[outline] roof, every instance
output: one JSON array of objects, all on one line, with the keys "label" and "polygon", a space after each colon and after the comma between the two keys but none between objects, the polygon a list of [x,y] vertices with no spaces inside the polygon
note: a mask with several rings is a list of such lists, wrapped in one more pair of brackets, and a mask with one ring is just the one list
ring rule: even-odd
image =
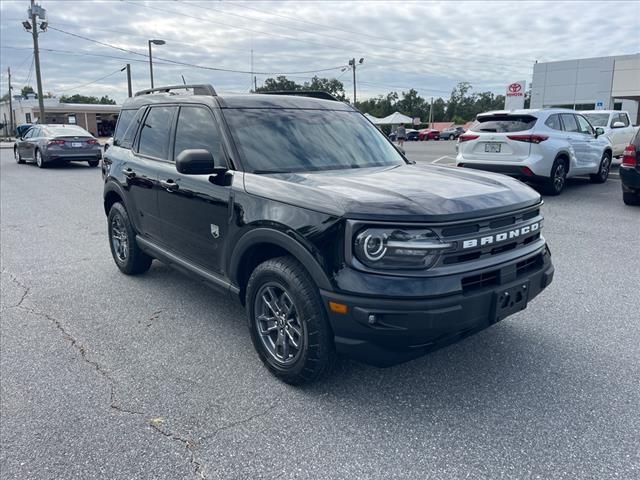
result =
[{"label": "roof", "polygon": [[179,95],[163,93],[155,93],[146,95],[136,96],[125,101],[122,108],[127,109],[139,108],[140,106],[157,103],[213,103],[217,101],[221,108],[281,109],[287,108],[296,109],[334,110],[347,111],[354,111],[353,107],[346,103],[303,96],[252,94],[221,96],[203,95]]},{"label": "roof", "polygon": [[402,114],[399,112],[395,112],[383,118],[368,117],[374,124],[383,125],[409,124],[414,123],[412,118]]}]

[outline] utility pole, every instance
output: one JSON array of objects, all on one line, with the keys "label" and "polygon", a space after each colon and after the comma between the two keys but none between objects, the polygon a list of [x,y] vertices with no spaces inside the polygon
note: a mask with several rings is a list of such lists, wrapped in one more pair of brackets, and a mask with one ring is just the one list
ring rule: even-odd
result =
[{"label": "utility pole", "polygon": [[254,85],[254,93],[257,92],[257,76],[254,76],[254,83],[253,81]]},{"label": "utility pole", "polygon": [[[31,30],[33,39],[34,59],[36,73],[39,110],[39,122],[44,123],[45,119],[44,100],[42,86],[40,63],[38,38],[40,29],[45,32],[48,24],[46,17],[46,10],[39,5],[35,4],[34,0],[30,0],[30,7],[27,14],[30,16],[31,24],[27,21],[23,22],[23,25],[27,31]],[[42,21],[39,26],[37,22],[37,17],[39,17]]]},{"label": "utility pole", "polygon": [[12,93],[11,78],[11,74],[10,67],[8,67],[8,78],[9,100],[9,135],[12,135],[14,131],[14,118],[12,104]]},{"label": "utility pole", "polygon": [[360,58],[358,62],[356,64],[356,60],[357,59],[353,58],[348,61],[348,65],[352,67],[353,77],[353,105],[355,108],[356,102],[356,68],[357,64],[361,64],[364,62],[364,58]]},{"label": "utility pole", "polygon": [[127,77],[128,91],[128,97],[132,97],[132,90],[131,77],[130,64],[125,64],[127,65],[120,70],[121,72],[126,70]]},{"label": "utility pole", "polygon": [[[254,53],[252,48],[251,51],[251,59],[250,84],[255,83],[251,80],[253,80],[254,74],[253,76],[254,66]],[[255,90],[254,91],[255,93]]]},{"label": "utility pole", "polygon": [[431,97],[431,103],[429,115],[429,128],[432,128],[433,118],[433,105],[434,99],[435,98]]}]

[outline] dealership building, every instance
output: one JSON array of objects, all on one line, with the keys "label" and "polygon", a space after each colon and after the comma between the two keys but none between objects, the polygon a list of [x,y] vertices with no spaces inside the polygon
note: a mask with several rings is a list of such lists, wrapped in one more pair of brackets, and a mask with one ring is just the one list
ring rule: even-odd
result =
[{"label": "dealership building", "polygon": [[634,124],[640,124],[640,53],[638,54],[592,58],[540,63],[535,63],[531,88],[531,108],[561,107],[579,110],[603,109],[608,110],[627,110]]}]

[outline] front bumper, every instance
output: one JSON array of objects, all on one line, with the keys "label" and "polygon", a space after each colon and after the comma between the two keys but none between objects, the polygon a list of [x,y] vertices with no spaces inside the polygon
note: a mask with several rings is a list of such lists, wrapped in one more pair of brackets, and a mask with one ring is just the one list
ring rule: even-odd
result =
[{"label": "front bumper", "polygon": [[[431,296],[426,291],[422,297],[398,298],[388,298],[345,295],[321,291],[334,333],[337,351],[352,358],[381,367],[394,365],[421,356],[486,328],[509,315],[521,309],[551,283],[554,273],[549,251],[546,245],[542,250],[509,263],[498,265],[492,268],[460,275],[461,291],[449,295]],[[328,306],[328,302],[337,302],[348,306],[348,312],[344,314],[333,313]],[[524,300],[503,308],[504,294],[509,292],[514,299],[524,293]]]}]

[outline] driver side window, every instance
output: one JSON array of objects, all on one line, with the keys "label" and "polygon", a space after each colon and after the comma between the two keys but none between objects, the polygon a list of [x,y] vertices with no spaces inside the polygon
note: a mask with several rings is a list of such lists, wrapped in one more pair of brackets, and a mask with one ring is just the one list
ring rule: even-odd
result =
[{"label": "driver side window", "polygon": [[576,119],[577,119],[580,131],[580,133],[591,135],[593,135],[594,131],[592,127],[586,119],[586,118],[580,115],[575,115]]}]

